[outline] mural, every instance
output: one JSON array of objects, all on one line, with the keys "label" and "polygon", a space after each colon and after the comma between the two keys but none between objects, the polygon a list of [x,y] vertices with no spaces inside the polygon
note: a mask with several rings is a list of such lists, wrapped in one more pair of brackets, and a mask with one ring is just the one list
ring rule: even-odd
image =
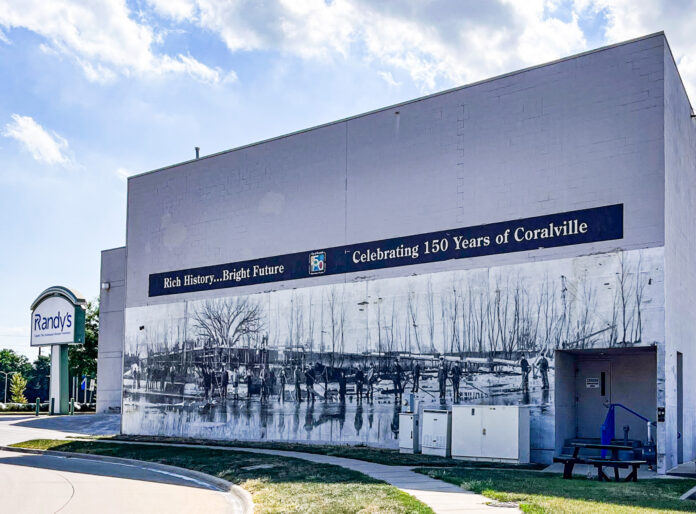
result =
[{"label": "mural", "polygon": [[411,399],[425,407],[450,406],[454,403],[518,403],[532,405],[532,449],[553,449],[553,416],[554,350],[650,345],[664,340],[663,252],[657,248],[491,268],[361,281],[240,296],[220,297],[127,309],[124,370],[123,433],[229,439],[258,439],[398,446],[398,414]]}]

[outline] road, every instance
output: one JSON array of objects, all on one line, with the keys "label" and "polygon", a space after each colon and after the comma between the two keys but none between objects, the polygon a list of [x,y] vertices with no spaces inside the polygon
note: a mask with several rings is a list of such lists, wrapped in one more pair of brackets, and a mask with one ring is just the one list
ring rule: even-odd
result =
[{"label": "road", "polygon": [[[211,486],[186,475],[155,469],[146,463],[135,465],[42,455],[34,455],[0,451],[0,483],[2,487],[1,511],[18,514],[69,513],[168,513],[242,513],[242,505],[235,496],[218,491]],[[84,425],[94,423],[98,418],[90,416],[74,416],[64,428],[59,420],[0,416],[0,444],[4,445],[36,438],[63,438],[67,432],[52,430],[57,425],[74,433],[84,433]]]}]

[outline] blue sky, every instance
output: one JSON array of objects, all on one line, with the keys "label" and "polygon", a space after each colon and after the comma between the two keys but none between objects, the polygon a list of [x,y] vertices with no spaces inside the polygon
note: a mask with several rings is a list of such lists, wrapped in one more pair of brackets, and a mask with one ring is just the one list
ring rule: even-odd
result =
[{"label": "blue sky", "polygon": [[8,347],[34,358],[37,352],[28,345],[30,302],[46,287],[56,284],[73,286],[91,299],[99,295],[99,251],[125,244],[126,176],[193,158],[194,145],[207,154],[341,118],[546,61],[664,29],[692,98],[696,79],[695,1],[561,0],[492,0],[485,2],[453,0],[411,0],[380,2],[365,0],[136,0],[0,0],[0,178],[0,348]]}]

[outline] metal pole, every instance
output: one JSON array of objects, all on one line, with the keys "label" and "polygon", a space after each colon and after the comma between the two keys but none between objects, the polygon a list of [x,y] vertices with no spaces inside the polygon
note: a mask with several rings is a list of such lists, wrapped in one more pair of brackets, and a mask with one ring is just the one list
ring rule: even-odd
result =
[{"label": "metal pole", "polygon": [[7,401],[7,382],[8,376],[19,373],[17,372],[1,372],[4,376],[5,383],[4,394],[4,402],[6,405]]}]

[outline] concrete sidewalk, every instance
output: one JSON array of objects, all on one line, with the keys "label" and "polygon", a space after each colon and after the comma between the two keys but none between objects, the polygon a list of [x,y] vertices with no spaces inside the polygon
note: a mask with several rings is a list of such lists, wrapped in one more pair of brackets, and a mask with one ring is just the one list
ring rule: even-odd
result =
[{"label": "concrete sidewalk", "polygon": [[520,512],[518,508],[507,504],[496,504],[495,501],[463,489],[455,485],[414,472],[412,467],[404,466],[390,466],[353,459],[290,451],[207,445],[197,445],[172,443],[99,440],[101,442],[112,444],[139,444],[173,447],[192,448],[267,454],[301,459],[322,464],[335,465],[363,473],[373,478],[384,481],[413,496],[430,507],[437,513],[490,513],[505,508],[505,512]]}]

